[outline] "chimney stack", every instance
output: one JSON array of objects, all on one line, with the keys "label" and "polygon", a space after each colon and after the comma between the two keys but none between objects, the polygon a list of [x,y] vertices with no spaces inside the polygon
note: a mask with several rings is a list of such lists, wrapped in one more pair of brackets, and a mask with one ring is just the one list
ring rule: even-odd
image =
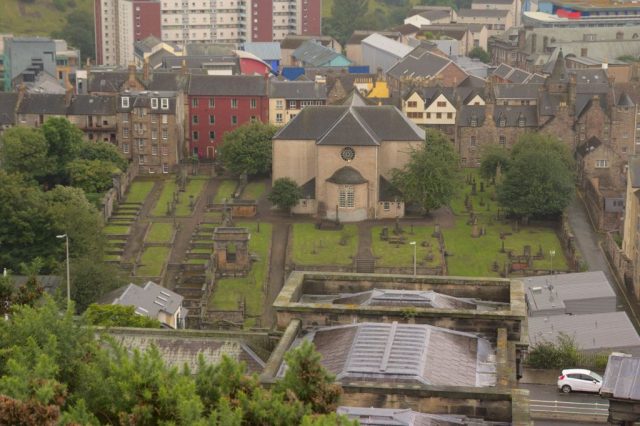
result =
[{"label": "chimney stack", "polygon": [[148,58],[146,58],[144,59],[143,68],[143,79],[146,83],[147,82],[150,80],[150,67]]},{"label": "chimney stack", "polygon": [[128,67],[128,79],[129,87],[132,88],[137,85],[136,84],[136,66],[134,63],[130,63]]}]

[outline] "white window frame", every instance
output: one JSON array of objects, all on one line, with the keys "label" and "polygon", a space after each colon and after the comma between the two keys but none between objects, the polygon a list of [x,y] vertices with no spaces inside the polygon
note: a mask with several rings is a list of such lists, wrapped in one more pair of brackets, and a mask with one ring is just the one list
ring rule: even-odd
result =
[{"label": "white window frame", "polygon": [[339,208],[355,208],[355,189],[353,185],[342,185],[339,190]]},{"label": "white window frame", "polygon": [[129,152],[129,143],[123,143],[122,146],[123,153],[128,154]]},{"label": "white window frame", "polygon": [[609,161],[605,159],[595,160],[595,168],[607,168],[609,167],[608,162]]},{"label": "white window frame", "polygon": [[[169,108],[169,99],[167,98],[161,98],[161,109],[164,110],[168,110]],[[163,117],[163,123],[166,116],[165,114]]]},{"label": "white window frame", "polygon": [[121,107],[124,108],[129,108],[130,104],[129,101],[129,97],[123,96],[121,99]]},{"label": "white window frame", "polygon": [[158,109],[158,98],[151,98],[151,108],[154,109]]}]

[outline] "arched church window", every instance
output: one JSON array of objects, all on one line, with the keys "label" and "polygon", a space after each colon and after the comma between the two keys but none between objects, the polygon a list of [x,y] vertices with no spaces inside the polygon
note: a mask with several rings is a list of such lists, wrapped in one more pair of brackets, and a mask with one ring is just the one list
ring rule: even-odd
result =
[{"label": "arched church window", "polygon": [[355,205],[355,196],[354,189],[353,185],[343,185],[340,187],[339,198],[339,208],[353,208]]}]

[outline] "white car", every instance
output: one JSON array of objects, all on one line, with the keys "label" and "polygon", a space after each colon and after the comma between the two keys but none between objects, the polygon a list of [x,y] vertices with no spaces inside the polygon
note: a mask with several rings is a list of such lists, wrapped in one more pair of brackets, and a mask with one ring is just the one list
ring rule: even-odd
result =
[{"label": "white car", "polygon": [[573,391],[599,393],[602,385],[602,377],[599,375],[589,370],[583,369],[566,369],[562,371],[562,375],[558,377],[557,386],[559,391],[566,393],[569,393]]}]

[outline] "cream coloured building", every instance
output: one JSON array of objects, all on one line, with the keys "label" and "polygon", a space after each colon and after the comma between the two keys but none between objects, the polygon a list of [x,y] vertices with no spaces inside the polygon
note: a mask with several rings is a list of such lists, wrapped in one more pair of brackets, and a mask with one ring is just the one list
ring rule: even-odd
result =
[{"label": "cream coloured building", "polygon": [[285,125],[298,114],[304,108],[308,106],[326,105],[327,95],[326,83],[310,81],[288,81],[270,80],[268,84],[269,108],[269,123],[278,126]]},{"label": "cream coloured building", "polygon": [[304,109],[286,126],[275,135],[273,141],[273,181],[286,176],[296,181],[303,188],[304,198],[295,209],[293,213],[316,214],[320,217],[348,222],[370,219],[403,217],[404,205],[397,190],[390,183],[392,170],[403,166],[408,160],[412,150],[424,142],[425,132],[409,120],[394,106],[311,106]]}]

